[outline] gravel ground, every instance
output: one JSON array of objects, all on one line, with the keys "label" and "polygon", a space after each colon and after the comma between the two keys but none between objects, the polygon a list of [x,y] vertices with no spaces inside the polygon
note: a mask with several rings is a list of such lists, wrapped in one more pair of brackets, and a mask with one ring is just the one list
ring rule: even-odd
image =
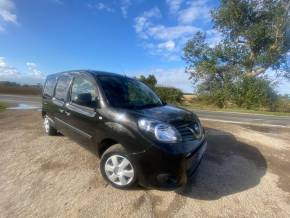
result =
[{"label": "gravel ground", "polygon": [[80,146],[64,136],[49,137],[44,135],[41,124],[40,113],[32,110],[22,111],[14,111],[8,110],[0,113],[0,217],[123,217],[285,217],[290,217],[290,160],[289,129],[274,129],[243,126],[214,122],[203,122],[207,128],[209,146],[205,157],[195,177],[183,188],[176,191],[166,191],[148,190],[141,188],[129,191],[123,191],[115,189],[106,184],[99,173],[99,161],[94,152],[94,148]]}]

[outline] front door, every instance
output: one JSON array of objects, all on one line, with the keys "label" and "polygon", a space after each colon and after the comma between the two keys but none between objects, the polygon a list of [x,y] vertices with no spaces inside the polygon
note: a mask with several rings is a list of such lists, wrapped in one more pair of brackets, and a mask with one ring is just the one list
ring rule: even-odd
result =
[{"label": "front door", "polygon": [[85,74],[81,74],[75,76],[72,83],[69,96],[70,96],[68,101],[65,105],[65,117],[64,121],[70,129],[69,136],[73,138],[79,142],[83,144],[91,144],[96,141],[96,137],[100,123],[99,122],[97,110],[98,101],[98,97],[97,86],[95,80],[89,76]]}]

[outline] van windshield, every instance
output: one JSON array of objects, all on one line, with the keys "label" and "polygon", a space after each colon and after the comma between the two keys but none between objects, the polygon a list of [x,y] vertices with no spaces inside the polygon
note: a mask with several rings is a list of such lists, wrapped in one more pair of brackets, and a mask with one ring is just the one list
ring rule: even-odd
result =
[{"label": "van windshield", "polygon": [[98,78],[101,86],[109,102],[113,107],[122,108],[139,109],[151,107],[155,107],[163,105],[163,104],[159,97],[148,87],[142,83],[136,80],[130,78],[114,76],[99,76]]}]

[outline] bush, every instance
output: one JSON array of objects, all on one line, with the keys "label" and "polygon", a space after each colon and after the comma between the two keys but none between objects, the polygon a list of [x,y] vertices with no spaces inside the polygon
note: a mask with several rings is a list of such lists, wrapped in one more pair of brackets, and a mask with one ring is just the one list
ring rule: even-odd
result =
[{"label": "bush", "polygon": [[274,111],[277,106],[278,96],[270,81],[267,79],[259,77],[246,77],[238,77],[234,79],[228,78],[224,78],[224,80],[213,80],[207,83],[201,83],[198,87],[199,97],[205,99],[209,104],[213,104],[221,108],[233,107],[234,106],[241,108],[252,109],[256,110],[261,109],[265,110]]},{"label": "bush", "polygon": [[162,100],[168,103],[177,104],[178,104],[182,103],[183,99],[183,94],[181,90],[176,88],[170,87],[155,86],[157,85],[157,80],[153,74],[150,75],[146,77],[142,75],[138,78],[139,80],[147,85],[157,93]]},{"label": "bush", "polygon": [[247,109],[256,109],[267,108],[267,110],[273,111],[276,103],[278,99],[278,95],[276,93],[269,80],[263,78],[249,77],[245,77],[236,83],[236,92],[233,99],[235,102],[239,107],[243,107]]},{"label": "bush", "polygon": [[234,82],[229,78],[224,78],[224,80],[218,80],[213,78],[211,81],[200,83],[197,88],[198,88],[198,96],[206,101],[207,101],[208,104],[212,104],[219,107],[220,108],[225,108],[229,107],[232,103],[232,101],[234,93]]},{"label": "bush", "polygon": [[287,97],[280,96],[277,102],[275,102],[275,104],[273,106],[272,111],[285,112],[286,112],[290,113],[290,99]]},{"label": "bush", "polygon": [[154,88],[155,91],[163,101],[174,104],[178,103],[178,104],[182,103],[183,99],[183,94],[181,90],[176,88],[168,87],[162,87],[158,86]]}]

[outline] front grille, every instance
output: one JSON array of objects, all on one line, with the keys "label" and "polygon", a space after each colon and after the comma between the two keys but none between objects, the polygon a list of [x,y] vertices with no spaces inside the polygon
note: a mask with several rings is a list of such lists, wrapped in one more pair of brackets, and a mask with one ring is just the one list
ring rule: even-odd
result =
[{"label": "front grille", "polygon": [[[183,141],[185,142],[188,141],[192,141],[200,138],[202,134],[202,129],[200,123],[196,121],[194,121],[192,122],[186,123],[175,125],[176,130],[177,129],[181,136]],[[199,126],[199,132],[195,131],[195,130],[194,126],[197,125]]]}]

